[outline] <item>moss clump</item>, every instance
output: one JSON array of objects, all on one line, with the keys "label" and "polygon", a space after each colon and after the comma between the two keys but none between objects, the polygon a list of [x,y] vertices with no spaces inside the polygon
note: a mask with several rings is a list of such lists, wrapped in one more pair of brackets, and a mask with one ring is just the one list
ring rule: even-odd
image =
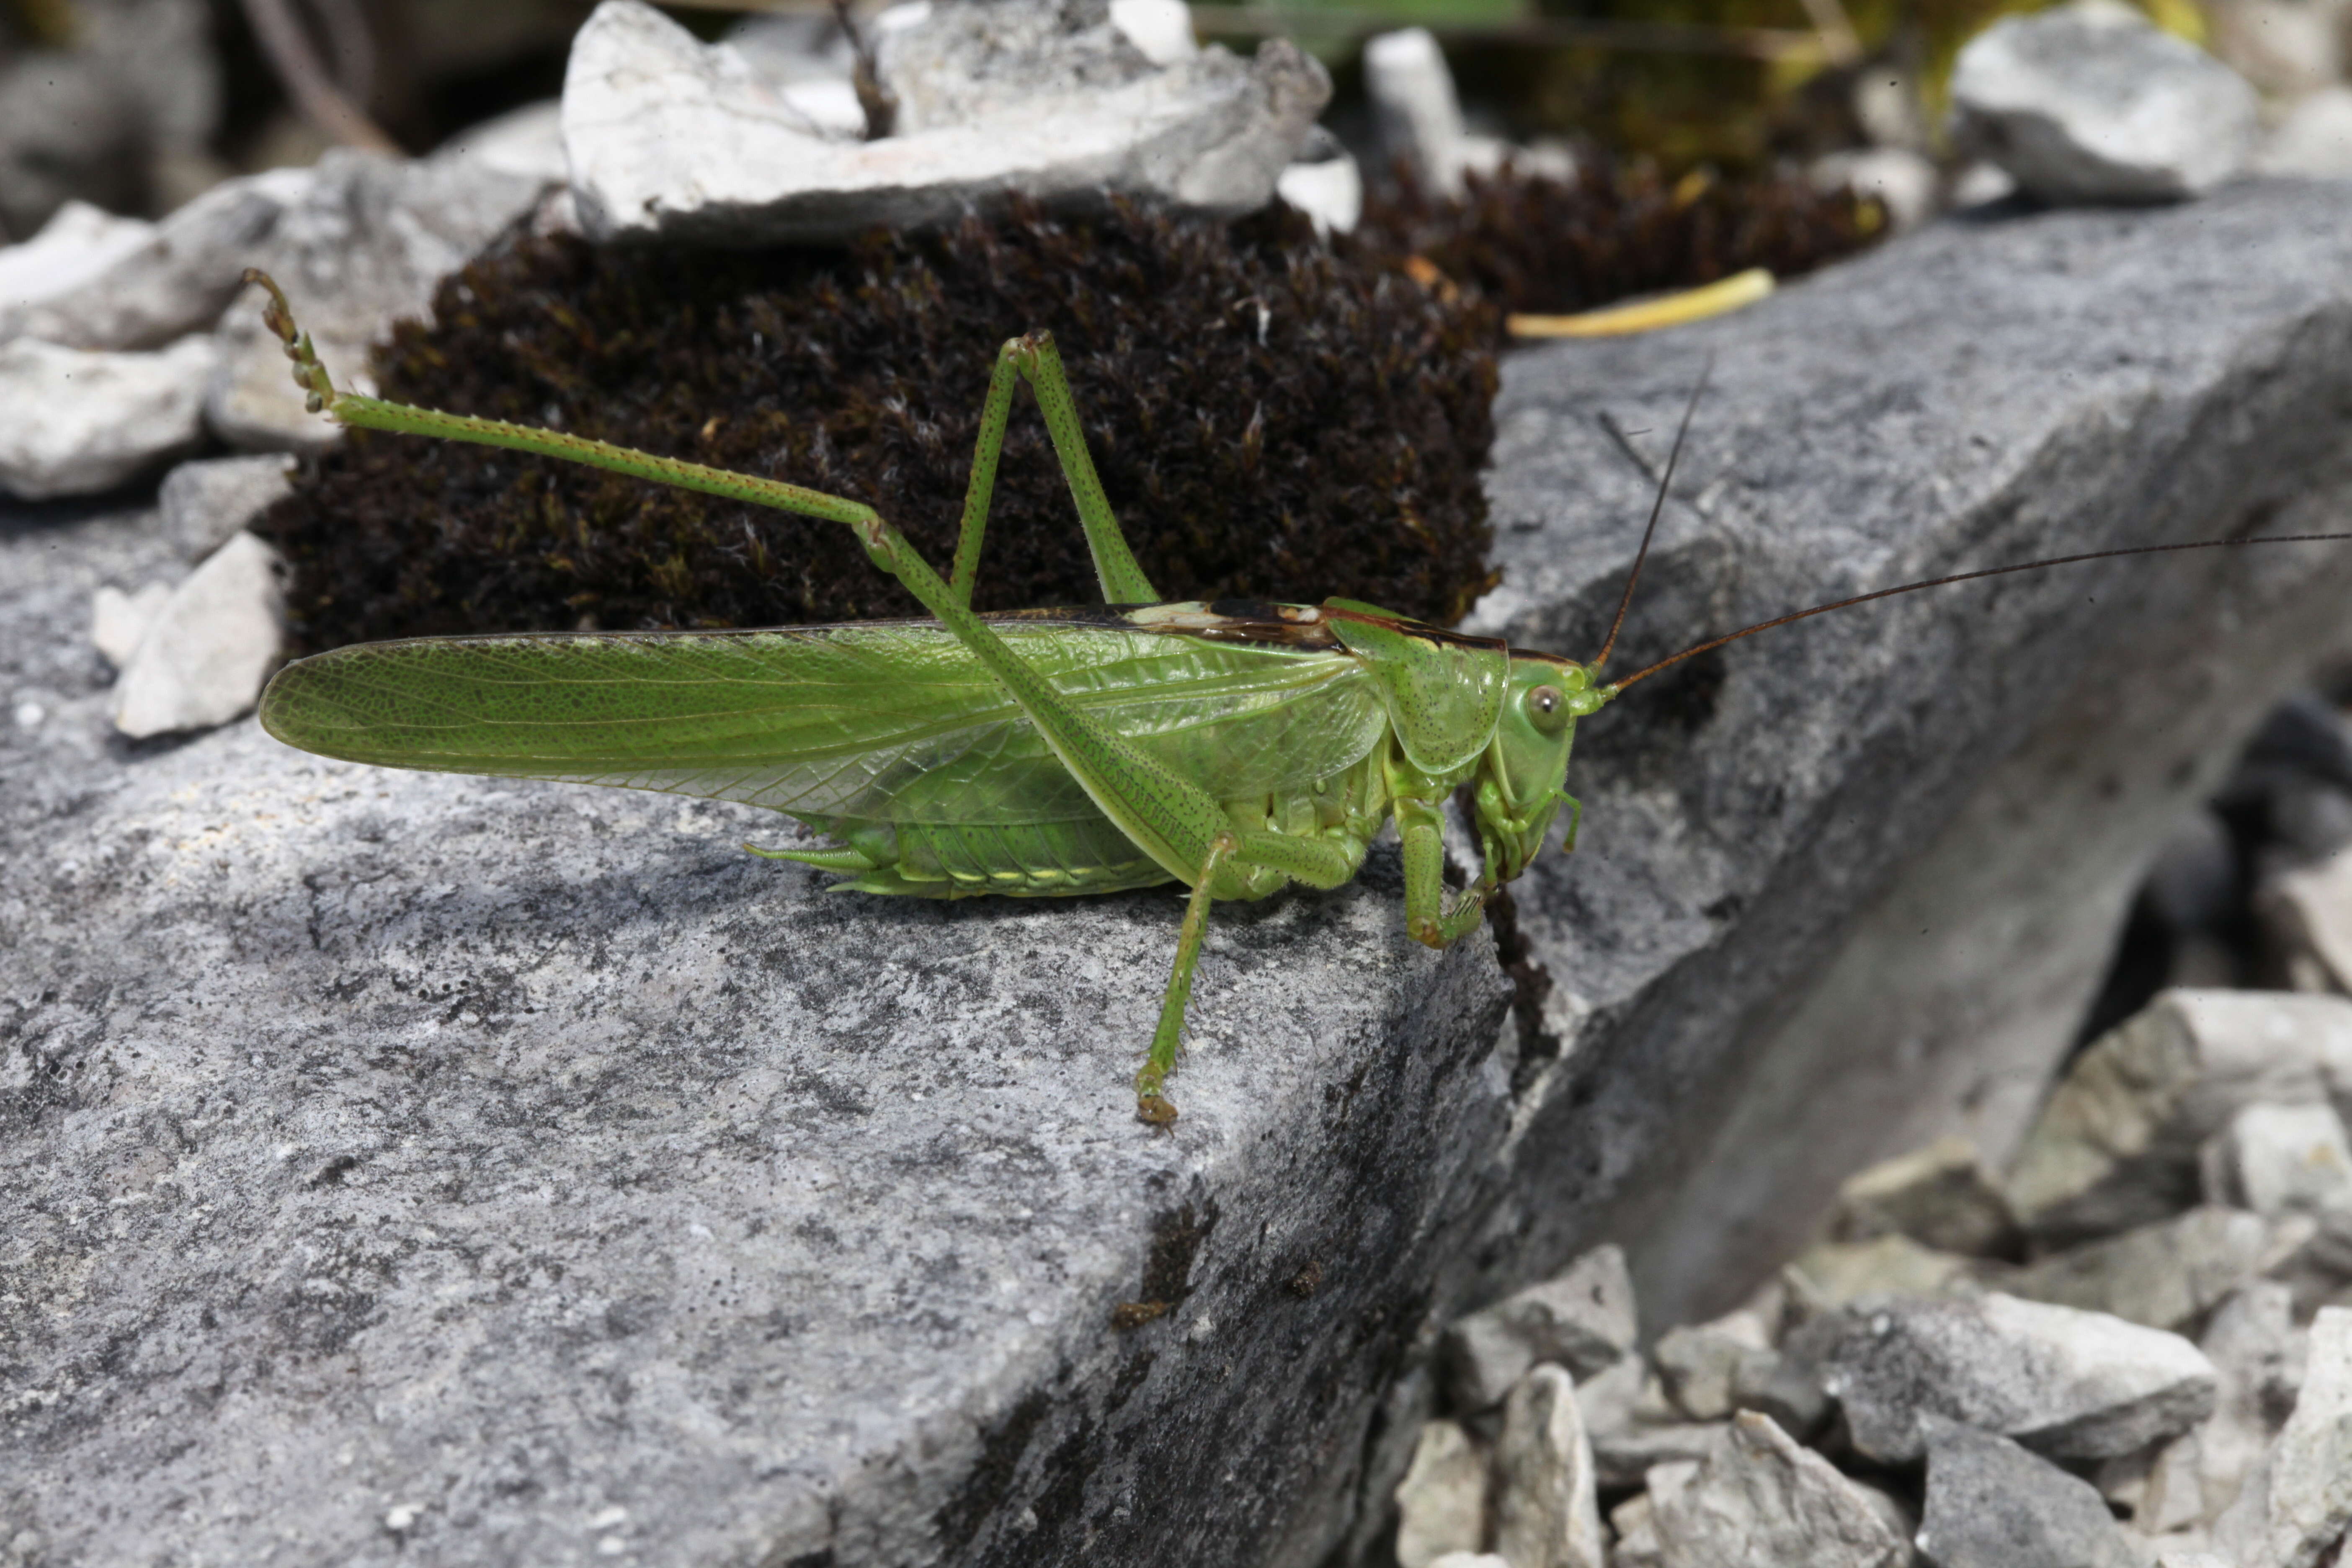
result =
[{"label": "moss clump", "polygon": [[[1491,535],[1477,477],[1491,441],[1492,321],[1483,307],[1431,293],[1368,257],[1324,248],[1293,215],[1225,228],[1119,206],[1097,220],[1059,221],[1031,208],[925,237],[873,237],[845,252],[789,249],[746,253],[600,250],[571,238],[519,240],[443,282],[429,327],[404,323],[378,358],[384,397],[540,425],[862,499],[896,521],[942,572],[950,557],[986,384],[999,343],[1026,328],[1049,328],[1057,338],[1106,489],[1148,574],[1171,596],[1361,597],[1433,621],[1454,621],[1492,580],[1483,558]],[[309,651],[371,638],[467,631],[771,625],[919,613],[840,527],[488,447],[352,431],[269,516],[262,530],[294,563],[294,635]],[[1085,603],[1099,597],[1073,508],[1033,399],[1016,399],[975,599],[983,609]]]},{"label": "moss clump", "polygon": [[1805,272],[1867,247],[1885,233],[1884,214],[1876,205],[1844,191],[1825,195],[1793,178],[1726,182],[1697,174],[1670,184],[1645,168],[1590,158],[1571,181],[1522,174],[1507,164],[1493,177],[1470,176],[1461,199],[1433,196],[1403,174],[1392,192],[1369,198],[1360,236],[1366,245],[1395,255],[1421,257],[1454,282],[1470,286],[1509,311],[1574,312],[1636,295],[1702,285],[1758,266],[1782,277]]}]

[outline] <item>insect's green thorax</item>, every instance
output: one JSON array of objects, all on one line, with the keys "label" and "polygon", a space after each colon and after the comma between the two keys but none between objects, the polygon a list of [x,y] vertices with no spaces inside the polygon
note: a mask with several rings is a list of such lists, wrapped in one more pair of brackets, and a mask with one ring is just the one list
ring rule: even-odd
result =
[{"label": "insect's green thorax", "polygon": [[1475,814],[1490,884],[1511,880],[1534,858],[1562,803],[1576,720],[1598,710],[1616,694],[1614,687],[1595,686],[1585,666],[1552,656],[1513,652],[1501,640],[1466,637],[1409,622],[1370,605],[1337,599],[1325,602],[1335,635],[1372,671],[1402,757],[1433,799],[1467,780],[1474,783]]}]

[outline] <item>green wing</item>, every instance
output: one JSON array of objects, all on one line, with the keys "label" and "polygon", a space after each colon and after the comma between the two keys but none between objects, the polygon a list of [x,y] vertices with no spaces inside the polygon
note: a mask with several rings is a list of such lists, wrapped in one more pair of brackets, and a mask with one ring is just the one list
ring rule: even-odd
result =
[{"label": "green wing", "polygon": [[[940,825],[1084,823],[1101,815],[1009,699],[959,642],[933,622],[913,621],[740,632],[543,635],[415,639],[350,647],[291,664],[273,679],[260,705],[263,727],[287,743],[321,754],[380,765],[614,785],[746,803],[812,818]],[[1356,763],[1376,743],[1385,722],[1378,694],[1358,660],[1342,650],[1255,646],[1095,622],[1052,622],[1034,616],[991,618],[1005,639],[1067,698],[1225,801],[1293,794]]]}]

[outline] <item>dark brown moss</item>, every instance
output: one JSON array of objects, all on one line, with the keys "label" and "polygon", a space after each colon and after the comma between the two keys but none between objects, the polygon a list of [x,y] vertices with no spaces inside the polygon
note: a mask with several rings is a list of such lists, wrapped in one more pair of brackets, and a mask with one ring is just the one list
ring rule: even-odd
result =
[{"label": "dark brown moss", "polygon": [[1729,182],[1697,174],[1670,184],[1644,167],[1589,157],[1569,182],[1524,174],[1507,165],[1492,177],[1471,176],[1461,199],[1435,197],[1402,172],[1391,191],[1369,198],[1360,234],[1365,246],[1399,257],[1421,257],[1456,284],[1471,287],[1510,311],[1573,312],[1627,297],[1700,285],[1759,266],[1783,277],[1808,271],[1867,247],[1885,231],[1883,211],[1846,191],[1821,194],[1799,179],[1773,178]]},{"label": "dark brown moss", "polygon": [[[875,237],[845,252],[611,251],[567,238],[519,240],[444,281],[430,327],[404,323],[378,358],[383,396],[554,427],[862,499],[896,521],[942,571],[950,556],[987,378],[999,343],[1030,327],[1055,333],[1108,492],[1148,574],[1171,597],[1364,598],[1425,619],[1454,621],[1492,580],[1483,560],[1490,534],[1477,477],[1491,440],[1492,321],[1480,306],[1427,291],[1369,256],[1322,247],[1296,216],[1268,216],[1231,229],[1121,207],[1096,220],[1061,221],[1030,210],[921,238]],[[306,475],[262,528],[294,563],[294,634],[309,651],[367,638],[478,630],[746,626],[917,613],[837,525],[686,494],[614,475],[481,447],[356,432]],[[1016,401],[977,591],[983,609],[1087,603],[1099,597],[1073,509],[1033,401]]]}]

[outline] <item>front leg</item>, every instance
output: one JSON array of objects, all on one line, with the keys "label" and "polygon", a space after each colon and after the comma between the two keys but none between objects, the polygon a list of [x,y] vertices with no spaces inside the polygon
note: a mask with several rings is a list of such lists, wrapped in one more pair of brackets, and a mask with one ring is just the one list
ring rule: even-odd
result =
[{"label": "front leg", "polygon": [[1409,797],[1398,797],[1393,805],[1402,842],[1408,935],[1430,947],[1443,949],[1477,928],[1482,921],[1486,900],[1492,891],[1492,884],[1483,879],[1477,887],[1465,890],[1460,900],[1448,909],[1444,877],[1444,860],[1442,812],[1435,805]]}]

